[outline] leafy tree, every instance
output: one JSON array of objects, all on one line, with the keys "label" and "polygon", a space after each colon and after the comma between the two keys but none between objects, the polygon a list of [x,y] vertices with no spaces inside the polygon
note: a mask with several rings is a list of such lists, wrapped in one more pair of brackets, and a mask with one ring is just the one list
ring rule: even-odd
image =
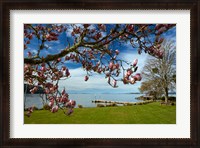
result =
[{"label": "leafy tree", "polygon": [[139,87],[140,92],[147,94],[150,96],[152,96],[156,99],[162,96],[163,94],[163,90],[161,84],[162,83],[157,83],[160,81],[158,80],[148,80],[143,82],[142,83],[140,89]]},{"label": "leafy tree", "polygon": [[147,60],[142,72],[143,78],[147,81],[142,82],[140,89],[141,92],[145,92],[155,96],[155,97],[159,97],[163,95],[164,93],[165,98],[165,102],[169,101],[168,100],[168,94],[170,89],[173,90],[175,89],[176,79],[176,67],[175,69],[176,59],[175,45],[173,42],[169,41],[164,41],[161,46],[160,50],[164,51],[163,52],[163,58],[161,59],[152,57],[148,59]]},{"label": "leafy tree", "polygon": [[[49,100],[49,105],[53,113],[58,111],[58,108],[68,107],[68,115],[73,112],[72,108],[76,105],[76,102],[68,99],[68,95],[66,91],[58,92],[59,84],[57,83],[61,80],[70,78],[70,69],[66,66],[65,62],[72,62],[81,65],[87,74],[83,80],[87,81],[93,72],[101,74],[104,74],[109,85],[113,87],[117,87],[117,82],[121,81],[125,84],[133,84],[137,81],[141,81],[141,75],[137,73],[134,75],[137,69],[137,58],[132,64],[119,58],[120,51],[114,48],[123,44],[130,43],[133,49],[137,49],[140,55],[142,51],[158,58],[163,58],[163,53],[160,49],[163,39],[160,35],[176,25],[174,24],[108,24],[41,24],[43,25],[35,24],[24,24],[24,51],[28,50],[27,54],[24,59],[24,79],[26,83],[36,86],[31,90],[31,93],[35,93],[39,86],[43,88]],[[51,47],[52,43],[61,40],[60,35],[64,33],[72,34],[71,36],[65,40],[67,45],[64,49],[56,49],[54,54],[42,54]],[[37,41],[39,45],[35,45],[34,51],[29,51],[29,47],[32,47],[33,41]],[[121,73],[124,75],[120,78]]]}]

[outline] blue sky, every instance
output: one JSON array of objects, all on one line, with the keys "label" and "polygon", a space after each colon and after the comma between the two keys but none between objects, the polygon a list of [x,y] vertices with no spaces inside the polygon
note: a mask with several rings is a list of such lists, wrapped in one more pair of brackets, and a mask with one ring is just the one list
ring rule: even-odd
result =
[{"label": "blue sky", "polygon": [[[107,79],[105,79],[105,75],[93,73],[89,78],[90,79],[86,82],[84,81],[84,77],[87,73],[83,69],[80,64],[74,63],[68,61],[64,63],[69,69],[71,76],[71,77],[65,80],[60,80],[59,83],[59,89],[63,89],[65,87],[68,93],[95,93],[93,94],[100,93],[128,93],[139,92],[138,88],[140,87],[142,81],[137,81],[137,83],[133,85],[125,85],[120,81],[117,88],[113,88],[107,83]],[[150,55],[147,54],[143,52],[143,53],[139,55],[137,51],[138,50],[131,47],[130,43],[128,43],[121,46],[120,46],[116,44],[115,43],[112,49],[117,49],[120,51],[119,58],[120,58],[127,61],[132,63],[134,59],[138,58],[138,69],[136,73],[140,73],[142,70],[146,60]],[[68,43],[67,42],[67,41],[72,42],[72,40],[70,30],[72,28],[69,28],[68,31],[64,32],[59,36],[59,40],[47,43],[49,48],[44,50],[42,50],[41,55],[45,57],[49,54],[55,54],[66,47]],[[38,43],[37,39],[33,39],[26,50],[24,52],[24,56],[27,57],[27,55],[28,51],[35,52],[35,54],[38,48]],[[167,39],[174,40],[172,41],[176,42],[176,27],[173,27],[173,28],[169,30],[165,33],[162,36]]]}]

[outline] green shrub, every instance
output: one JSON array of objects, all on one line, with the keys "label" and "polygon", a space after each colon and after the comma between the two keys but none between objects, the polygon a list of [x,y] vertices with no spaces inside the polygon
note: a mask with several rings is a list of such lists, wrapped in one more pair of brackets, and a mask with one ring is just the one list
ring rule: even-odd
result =
[{"label": "green shrub", "polygon": [[83,108],[83,106],[79,104],[78,107],[79,108]]},{"label": "green shrub", "polygon": [[128,106],[132,106],[134,104],[130,103],[125,104]]},{"label": "green shrub", "polygon": [[171,96],[167,99],[171,101],[176,101],[176,97],[172,96]]},{"label": "green shrub", "polygon": [[[168,99],[170,101],[176,101],[176,97],[172,96],[169,96]],[[165,97],[163,96],[157,99],[164,101],[165,99]]]},{"label": "green shrub", "polygon": [[176,104],[174,103],[173,101],[171,104],[172,106]]},{"label": "green shrub", "polygon": [[119,106],[115,103],[111,103],[111,106]]},{"label": "green shrub", "polygon": [[105,105],[103,104],[97,104],[97,107],[105,107]]},{"label": "green shrub", "polygon": [[111,104],[106,104],[106,107],[110,107],[119,106],[115,103],[109,103]]},{"label": "green shrub", "polygon": [[111,104],[106,104],[106,107],[111,107]]},{"label": "green shrub", "polygon": [[34,105],[33,110],[40,110],[35,106]]},{"label": "green shrub", "polygon": [[43,107],[44,110],[50,110],[51,109],[49,105],[47,104],[46,103]]}]

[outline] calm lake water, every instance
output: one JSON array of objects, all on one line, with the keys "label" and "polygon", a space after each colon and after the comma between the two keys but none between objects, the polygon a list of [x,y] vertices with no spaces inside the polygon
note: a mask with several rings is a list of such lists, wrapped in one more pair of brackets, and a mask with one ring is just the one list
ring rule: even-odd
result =
[{"label": "calm lake water", "polygon": [[[140,100],[135,99],[135,98],[142,95],[143,94],[69,94],[69,99],[75,100],[77,105],[75,106],[82,105],[84,107],[96,107],[96,104],[91,102],[93,101],[91,100],[103,100],[112,101],[129,102],[137,102],[142,100]],[[42,100],[39,96],[38,94],[27,94],[26,97],[25,108],[29,107],[33,105],[37,107],[38,108],[42,108],[43,106]]]}]

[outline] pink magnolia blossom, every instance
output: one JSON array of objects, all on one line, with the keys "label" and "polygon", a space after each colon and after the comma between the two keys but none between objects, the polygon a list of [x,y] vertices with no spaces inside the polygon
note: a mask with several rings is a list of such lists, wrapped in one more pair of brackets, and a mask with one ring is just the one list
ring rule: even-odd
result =
[{"label": "pink magnolia blossom", "polygon": [[133,72],[133,71],[129,69],[129,71],[128,69],[126,75],[129,77]]},{"label": "pink magnolia blossom", "polygon": [[116,55],[120,54],[119,53],[119,50],[115,50]]},{"label": "pink magnolia blossom", "polygon": [[115,63],[111,62],[109,64],[109,68],[112,69],[114,64]]},{"label": "pink magnolia blossom", "polygon": [[84,80],[86,81],[90,78],[88,76],[85,76]]},{"label": "pink magnolia blossom", "polygon": [[58,111],[58,106],[56,106],[58,105],[54,106],[51,110],[52,113],[54,113]]},{"label": "pink magnolia blossom", "polygon": [[142,79],[141,74],[138,73],[134,76],[132,77],[136,80],[134,81],[140,81]]},{"label": "pink magnolia blossom", "polygon": [[60,62],[61,60],[61,58],[59,58],[58,57],[57,62]]},{"label": "pink magnolia blossom", "polygon": [[32,57],[32,53],[30,51],[26,54],[28,54],[28,57]]},{"label": "pink magnolia blossom", "polygon": [[69,109],[67,113],[65,114],[69,116],[70,115],[74,112],[73,111],[72,109]]},{"label": "pink magnolia blossom", "polygon": [[119,63],[116,63],[115,65],[117,70],[118,69],[119,69],[120,66]]},{"label": "pink magnolia blossom", "polygon": [[50,101],[49,104],[50,108],[51,107],[54,105],[54,101]]},{"label": "pink magnolia blossom", "polygon": [[117,87],[117,81],[115,79],[114,82],[113,86],[116,87]]},{"label": "pink magnolia blossom", "polygon": [[45,67],[41,67],[41,69],[40,70],[44,72],[46,71],[46,68]]},{"label": "pink magnolia blossom", "polygon": [[138,59],[135,59],[133,62],[133,66],[135,67],[137,65],[138,61]]},{"label": "pink magnolia blossom", "polygon": [[63,89],[61,93],[63,96],[65,93],[65,89]]},{"label": "pink magnolia blossom", "polygon": [[76,104],[76,101],[72,100],[69,100],[65,105],[65,106],[70,108],[74,108]]}]

